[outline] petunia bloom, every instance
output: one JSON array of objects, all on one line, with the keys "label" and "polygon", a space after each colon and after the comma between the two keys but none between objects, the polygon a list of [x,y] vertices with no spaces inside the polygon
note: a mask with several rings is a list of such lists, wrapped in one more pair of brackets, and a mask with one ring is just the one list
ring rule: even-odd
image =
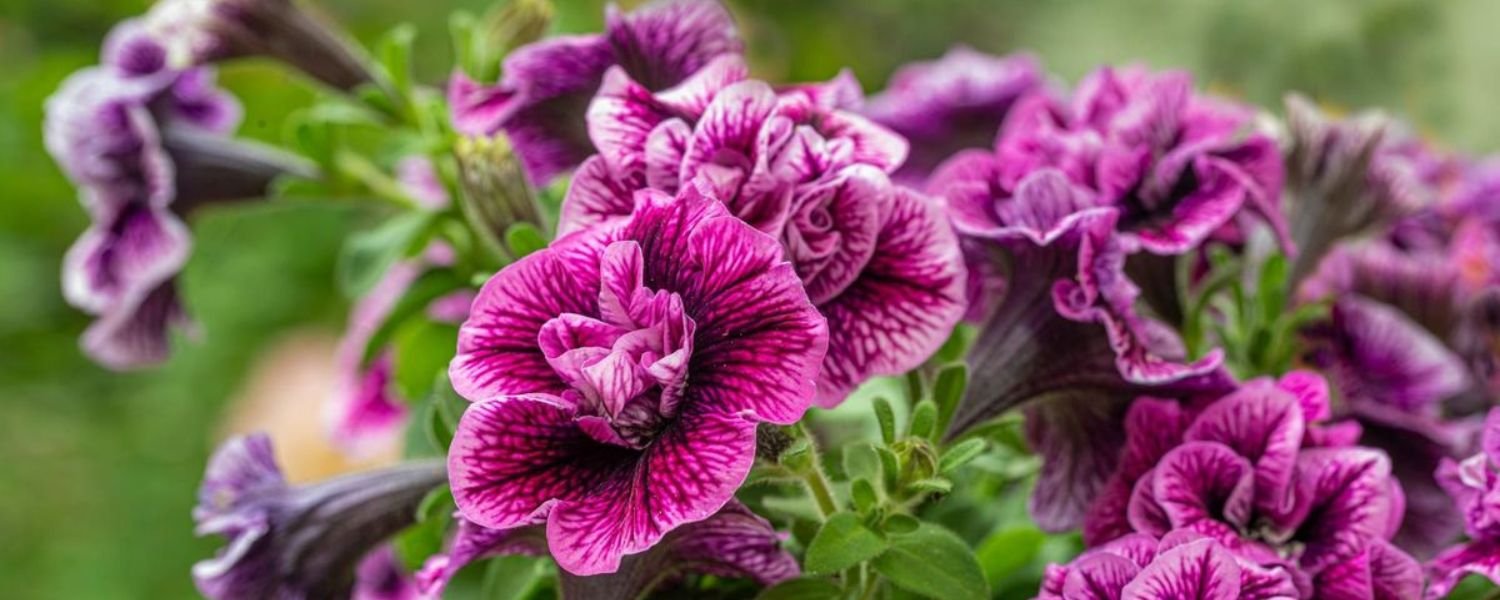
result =
[{"label": "petunia bloom", "polygon": [[428,600],[420,591],[415,580],[400,565],[392,547],[386,546],[370,552],[359,564],[356,569],[355,582],[350,595],[351,600]]},{"label": "petunia bloom", "polygon": [[987,151],[965,151],[950,161],[931,178],[932,189],[946,199],[955,229],[966,239],[975,271],[1005,275],[1004,286],[971,288],[971,313],[981,328],[968,357],[970,384],[950,423],[952,437],[1010,410],[1025,407],[1030,439],[1045,463],[1031,504],[1033,516],[1043,528],[1061,530],[1078,525],[1085,507],[1113,469],[1124,435],[1120,422],[1131,399],[1142,394],[1182,396],[1226,391],[1228,383],[1217,352],[1189,362],[1171,330],[1134,312],[1139,289],[1124,275],[1125,247],[1117,232],[1119,209],[1102,204],[1098,195],[1070,181],[1061,171],[1043,168],[1010,187]]},{"label": "petunia bloom", "polygon": [[366,64],[366,59],[336,32],[302,9],[292,0],[160,0],[143,16],[121,25],[135,34],[155,42],[160,49],[156,50],[133,39],[118,39],[107,47],[106,61],[139,72],[150,72],[151,68],[186,69],[224,60],[254,56],[266,56],[286,63],[334,89],[348,91],[374,80]]},{"label": "petunia bloom", "polygon": [[196,563],[191,572],[202,595],[218,600],[293,597],[332,597],[348,595],[356,579],[356,566],[380,543],[415,521],[416,508],[427,494],[445,480],[441,462],[409,463],[299,486],[288,485],[275,461],[268,437],[258,434],[230,439],[210,459],[193,513],[199,535],[222,535],[228,543],[213,558]]},{"label": "petunia bloom", "polygon": [[1139,600],[1170,598],[1201,600],[1282,600],[1304,596],[1295,574],[1282,566],[1265,567],[1236,553],[1213,538],[1185,529],[1171,532],[1159,538],[1145,534],[1130,534],[1088,551],[1066,565],[1048,565],[1038,600],[1090,600],[1104,598]]},{"label": "petunia bloom", "polygon": [[1365,597],[1410,598],[1421,592],[1422,576],[1415,560],[1388,542],[1401,523],[1405,499],[1384,452],[1351,445],[1357,433],[1323,422],[1329,415],[1328,388],[1319,376],[1296,371],[1275,382],[1265,378],[1246,383],[1233,393],[1200,407],[1143,397],[1130,409],[1125,460],[1091,511],[1086,531],[1097,542],[1133,532],[1159,536],[1186,529],[1212,538],[1233,552],[1265,568],[1285,568],[1312,587],[1311,597]]},{"label": "petunia bloom", "polygon": [[1043,81],[1042,71],[1035,57],[1025,54],[996,57],[962,46],[955,46],[937,60],[911,63],[898,69],[891,77],[885,90],[870,98],[860,112],[905,137],[912,145],[911,155],[895,176],[906,182],[920,182],[945,159],[963,149],[992,147],[1001,126],[1013,105],[1024,95],[1041,88]]},{"label": "petunia bloom", "polygon": [[724,7],[715,0],[658,0],[627,14],[612,5],[608,8],[604,33],[553,37],[519,48],[505,59],[500,82],[488,87],[455,70],[447,89],[455,127],[462,134],[487,136],[502,131],[509,137],[534,184],[544,185],[560,173],[576,166],[594,150],[586,131],[579,125],[607,70],[616,66],[650,90],[661,90],[681,83],[717,57],[742,53],[742,44],[732,18]]},{"label": "petunia bloom", "polygon": [[784,261],[779,243],[730,215],[722,204],[690,187],[673,197],[651,190],[640,193],[634,215],[623,224],[564,237],[502,270],[482,288],[460,333],[458,352],[449,369],[456,391],[474,402],[462,418],[449,452],[450,482],[462,516],[489,529],[508,529],[545,522],[550,553],[565,570],[582,576],[616,571],[623,557],[649,549],[675,528],[710,517],[727,503],[747,475],[754,458],[758,423],[794,424],[808,408],[828,341],[827,322],[811,304],[793,267]]},{"label": "petunia bloom", "polygon": [[285,172],[305,172],[301,165],[262,149],[232,142],[223,137],[237,125],[241,110],[233,98],[213,85],[212,74],[206,70],[166,71],[140,75],[116,66],[86,68],[70,76],[47,102],[44,132],[47,149],[80,191],[80,197],[94,222],[65,257],[63,280],[64,294],[71,304],[99,317],[81,341],[85,351],[104,366],[125,369],[161,361],[168,353],[168,330],[188,324],[172,281],[188,258],[191,241],[181,216],[203,204],[260,195],[273,178]]},{"label": "petunia bloom", "polygon": [[[731,501],[710,518],[674,529],[647,552],[625,558],[615,573],[590,576],[561,574],[560,588],[563,598],[586,598],[592,600],[632,600],[689,573],[709,574],[729,578],[749,578],[761,585],[770,586],[801,573],[796,559],[780,546],[785,535],[775,531],[771,524],[735,501]],[[543,555],[547,551],[543,526],[530,526],[512,530],[489,530],[462,519],[446,553],[431,557],[418,576],[422,591],[438,595],[450,578],[466,564],[479,559],[510,554]]]},{"label": "petunia bloom", "polygon": [[1428,565],[1428,574],[1432,579],[1428,591],[1428,598],[1442,598],[1467,575],[1476,573],[1500,584],[1500,506],[1495,500],[1500,494],[1500,409],[1491,409],[1484,423],[1479,452],[1461,461],[1445,459],[1436,474],[1436,478],[1463,516],[1464,526],[1470,540],[1453,546],[1435,557]]},{"label": "petunia bloom", "polygon": [[733,215],[779,239],[810,297],[829,322],[830,349],[819,379],[817,403],[827,408],[842,402],[848,392],[871,376],[898,374],[920,365],[946,338],[963,311],[965,277],[955,239],[934,200],[892,183],[888,175],[905,158],[906,144],[899,136],[845,109],[861,95],[856,84],[846,77],[777,91],[761,81],[745,80],[746,67],[738,57],[722,57],[679,86],[655,94],[619,69],[611,70],[589,112],[589,128],[600,154],[588,159],[576,174],[563,205],[560,231],[576,231],[621,220],[630,214],[636,190],[647,188],[672,192],[696,185],[722,201]]}]

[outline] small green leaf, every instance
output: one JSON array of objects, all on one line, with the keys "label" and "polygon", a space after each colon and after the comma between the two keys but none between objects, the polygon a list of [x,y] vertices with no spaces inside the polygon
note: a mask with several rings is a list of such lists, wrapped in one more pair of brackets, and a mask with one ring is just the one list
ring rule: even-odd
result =
[{"label": "small green leaf", "polygon": [[867,514],[878,505],[879,499],[872,485],[868,479],[863,478],[859,478],[854,480],[851,486],[851,496],[856,510],[862,514]]},{"label": "small green leaf", "polygon": [[366,295],[393,265],[402,258],[420,249],[414,247],[420,244],[424,246],[434,220],[434,213],[414,211],[392,217],[374,229],[350,236],[346,242],[337,263],[337,279],[341,290],[352,300]]},{"label": "small green leaf", "polygon": [[989,597],[988,587],[981,569],[972,551],[956,535],[936,525],[924,522],[913,532],[890,536],[890,548],[871,562],[872,566],[897,587],[929,597],[947,600],[983,600]]},{"label": "small green leaf", "polygon": [[419,505],[416,512],[417,519],[420,523],[452,514],[455,506],[451,490],[448,486],[444,485],[433,490],[427,494]]},{"label": "small green leaf", "polygon": [[869,443],[860,442],[848,444],[843,451],[843,468],[845,476],[849,480],[862,478],[872,481],[880,481],[881,473],[881,462],[877,450]]},{"label": "small green leaf", "polygon": [[757,596],[757,600],[837,600],[842,598],[842,590],[830,580],[823,578],[804,577],[785,581],[763,591]]},{"label": "small green leaf", "polygon": [[876,533],[867,528],[857,514],[845,512],[833,514],[818,532],[807,548],[804,566],[809,573],[833,573],[843,570],[879,555],[886,550],[887,542]]},{"label": "small green leaf", "polygon": [[1018,525],[1001,530],[990,535],[981,543],[976,554],[986,580],[991,586],[995,587],[1033,562],[1046,538],[1045,534],[1032,525]]},{"label": "small green leaf", "polygon": [[886,490],[894,490],[897,485],[897,480],[901,472],[901,465],[899,457],[889,447],[881,446],[876,448],[882,466],[883,478]]},{"label": "small green leaf", "polygon": [[933,399],[937,407],[937,416],[934,430],[938,434],[944,433],[965,391],[967,383],[967,367],[962,364],[956,364],[943,368],[938,375],[933,390]]},{"label": "small green leaf", "polygon": [[917,491],[944,494],[951,492],[953,485],[951,481],[947,479],[939,477],[932,477],[911,482],[908,486],[913,490]]},{"label": "small green leaf", "polygon": [[885,532],[892,534],[901,534],[910,533],[918,529],[921,525],[921,521],[909,515],[899,513],[891,515],[885,519],[882,525]]},{"label": "small green leaf", "polygon": [[546,238],[536,226],[527,222],[519,222],[511,225],[504,234],[507,247],[516,258],[520,258],[539,250],[546,248],[547,244]]},{"label": "small green leaf", "polygon": [[909,433],[909,437],[931,439],[935,432],[937,416],[937,406],[930,400],[921,400],[912,411]]},{"label": "small green leaf", "polygon": [[457,344],[458,326],[451,324],[424,320],[410,320],[392,340],[393,378],[397,392],[404,398],[413,399],[426,397],[431,393],[435,376],[445,371],[456,350]]},{"label": "small green leaf", "polygon": [[431,519],[412,525],[401,532],[392,540],[397,556],[408,569],[415,570],[421,567],[427,558],[442,551],[445,532],[452,518],[447,514],[440,514]]},{"label": "small green leaf", "polygon": [[546,575],[545,559],[539,557],[513,555],[498,557],[488,561],[480,597],[489,600],[521,600],[530,597]]},{"label": "small green leaf", "polygon": [[412,88],[412,48],[417,32],[416,28],[410,24],[401,24],[390,31],[376,44],[380,64],[394,90],[404,97],[409,95]]},{"label": "small green leaf", "polygon": [[890,403],[885,397],[876,397],[872,402],[873,407],[879,426],[883,442],[887,445],[894,443],[896,439],[896,422],[894,412]]},{"label": "small green leaf", "polygon": [[944,364],[961,360],[977,335],[977,328],[967,323],[960,323],[953,331],[945,342],[934,355],[929,363]]},{"label": "small green leaf", "polygon": [[969,438],[951,447],[941,455],[939,462],[939,473],[948,473],[968,463],[985,451],[987,445],[985,440],[977,438]]}]

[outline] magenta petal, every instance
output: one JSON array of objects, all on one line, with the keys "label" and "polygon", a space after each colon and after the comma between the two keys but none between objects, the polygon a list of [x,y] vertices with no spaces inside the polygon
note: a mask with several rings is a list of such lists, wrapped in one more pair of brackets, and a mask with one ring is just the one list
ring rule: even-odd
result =
[{"label": "magenta petal", "polygon": [[465,518],[490,529],[506,529],[539,523],[558,502],[576,501],[589,495],[595,487],[611,480],[634,461],[630,453],[593,441],[574,425],[575,408],[559,397],[534,394],[500,397],[472,404],[462,417],[449,451],[448,470],[455,501]]},{"label": "magenta petal", "polygon": [[1062,597],[1069,600],[1118,600],[1122,591],[1141,571],[1142,567],[1126,558],[1111,553],[1093,553],[1085,556],[1071,564],[1061,592]]},{"label": "magenta petal", "polygon": [[1184,439],[1214,442],[1227,446],[1254,466],[1255,510],[1268,515],[1284,515],[1291,511],[1295,496],[1292,484],[1297,456],[1302,444],[1305,426],[1302,411],[1294,398],[1267,382],[1249,383],[1235,393],[1216,402],[1202,413],[1184,435]]},{"label": "magenta petal", "polygon": [[1240,569],[1230,552],[1212,540],[1203,539],[1175,547],[1160,554],[1122,591],[1121,600],[1156,600],[1166,598],[1177,598],[1199,600],[1227,600],[1240,598]]},{"label": "magenta petal", "polygon": [[612,572],[619,568],[621,556],[645,551],[675,527],[707,518],[725,504],[743,481],[754,458],[756,422],[733,416],[714,414],[684,414],[645,450],[634,467],[614,472],[582,496],[557,504],[548,517],[547,534],[552,554],[562,568],[578,576]]},{"label": "magenta petal", "polygon": [[1468,388],[1469,378],[1463,362],[1439,340],[1395,309],[1385,305],[1355,297],[1341,298],[1333,307],[1331,322],[1310,332],[1314,348],[1309,360],[1328,371],[1344,395],[1353,401],[1371,402],[1413,413],[1436,409],[1436,404]]},{"label": "magenta petal", "polygon": [[787,255],[808,289],[808,295],[815,304],[822,305],[839,296],[860,276],[876,250],[877,237],[893,201],[894,189],[883,172],[872,167],[860,165],[840,171],[835,178],[799,189],[791,208],[791,215],[781,236]]},{"label": "magenta petal", "polygon": [[1485,540],[1455,546],[1435,557],[1427,566],[1427,571],[1431,579],[1426,598],[1433,599],[1445,597],[1463,578],[1471,574],[1481,575],[1500,585],[1500,541],[1492,540]]},{"label": "magenta petal", "polygon": [[872,256],[849,287],[819,307],[829,321],[830,350],[819,378],[818,405],[826,407],[838,405],[852,388],[872,376],[902,373],[921,364],[943,343],[966,309],[966,275],[956,239],[932,200],[903,188],[896,188],[878,234]]},{"label": "magenta petal", "polygon": [[1253,467],[1229,447],[1217,443],[1189,441],[1165,455],[1155,470],[1152,493],[1174,528],[1189,526],[1203,520],[1222,520],[1242,527],[1248,525],[1255,493]]},{"label": "magenta petal", "polygon": [[1181,443],[1183,434],[1191,420],[1179,401],[1143,397],[1132,402],[1125,418],[1126,441],[1114,473],[1099,495],[1090,504],[1085,521],[1083,534],[1086,544],[1093,545],[1127,534],[1130,530],[1127,514],[1133,484],[1158,463],[1162,456]]},{"label": "magenta petal", "polygon": [[739,54],[743,48],[733,19],[723,5],[716,1],[688,0],[657,0],[629,13],[622,13],[612,5],[606,15],[606,37],[613,48],[618,61],[633,78],[656,90],[675,85],[706,66],[714,58],[727,54]]},{"label": "magenta petal", "polygon": [[776,104],[776,96],[767,84],[757,81],[743,81],[726,87],[717,94],[702,115],[688,144],[681,167],[681,180],[690,180],[704,165],[713,164],[736,168],[746,173],[750,172],[762,158],[757,151],[757,142],[761,134],[762,125],[769,119]]},{"label": "magenta petal", "polygon": [[186,226],[172,213],[133,203],[112,210],[113,214],[87,230],[68,252],[64,260],[63,291],[68,301],[81,309],[96,314],[139,302],[139,299],[176,275],[186,262],[190,252],[191,236]]},{"label": "magenta petal", "polygon": [[1305,540],[1306,548],[1301,560],[1303,567],[1311,571],[1358,554],[1368,539],[1386,539],[1400,521],[1399,502],[1393,493],[1389,460],[1383,452],[1362,448],[1318,448],[1305,450],[1298,456],[1299,499],[1306,499],[1309,518],[1301,524],[1296,533],[1298,539]]},{"label": "magenta petal", "polygon": [[560,237],[601,224],[619,221],[629,216],[634,206],[634,192],[616,177],[602,156],[597,155],[586,159],[573,175],[562,204],[557,233]]},{"label": "magenta petal", "polygon": [[508,111],[512,109],[512,100],[515,96],[515,91],[496,86],[485,86],[473,80],[461,69],[455,69],[450,77],[446,92],[454,129],[465,135],[488,135],[498,130]]},{"label": "magenta petal", "polygon": [[147,292],[144,297],[113,307],[101,315],[83,334],[79,344],[86,354],[103,366],[116,370],[128,370],[160,363],[168,357],[170,349],[170,333],[173,329],[190,327],[192,322],[181,306],[175,283],[168,281]]},{"label": "magenta petal", "polygon": [[422,594],[435,598],[440,597],[449,581],[463,568],[474,561],[493,556],[510,555],[544,555],[546,551],[546,541],[542,526],[532,526],[513,529],[494,529],[486,528],[464,518],[460,514],[457,518],[458,526],[444,553],[430,556],[415,576],[418,589]]},{"label": "magenta petal", "polygon": [[500,395],[537,392],[559,393],[564,387],[538,346],[538,335],[546,322],[563,313],[592,315],[598,288],[597,273],[590,278],[586,269],[573,268],[559,252],[537,252],[499,271],[481,290],[476,298],[469,318],[460,329],[457,353],[449,370],[454,389],[473,402]]}]

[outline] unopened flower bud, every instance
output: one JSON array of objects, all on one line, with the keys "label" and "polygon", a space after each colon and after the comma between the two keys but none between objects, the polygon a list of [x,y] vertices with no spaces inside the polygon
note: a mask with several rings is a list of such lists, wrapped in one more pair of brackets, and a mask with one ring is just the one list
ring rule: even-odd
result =
[{"label": "unopened flower bud", "polygon": [[491,137],[467,137],[459,140],[455,148],[460,174],[462,193],[459,206],[475,231],[504,252],[503,240],[511,227],[519,223],[528,223],[542,229],[542,221],[535,199],[535,195],[527,179],[521,163],[507,138],[499,134]]},{"label": "unopened flower bud", "polygon": [[554,17],[555,10],[550,0],[509,0],[487,14],[484,30],[488,40],[502,55],[542,38]]}]

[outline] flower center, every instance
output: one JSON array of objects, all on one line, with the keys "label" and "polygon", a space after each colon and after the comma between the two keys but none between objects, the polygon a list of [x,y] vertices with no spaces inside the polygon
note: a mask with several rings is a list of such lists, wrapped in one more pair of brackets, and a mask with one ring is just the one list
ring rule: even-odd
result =
[{"label": "flower center", "polygon": [[562,395],[576,405],[578,427],[599,442],[634,448],[644,448],[677,414],[685,388],[695,325],[684,309],[681,297],[673,292],[652,290],[644,286],[639,246],[632,242],[617,242],[608,248],[601,268],[600,317],[564,313],[544,324],[539,339],[543,353],[556,373],[571,388]]}]

